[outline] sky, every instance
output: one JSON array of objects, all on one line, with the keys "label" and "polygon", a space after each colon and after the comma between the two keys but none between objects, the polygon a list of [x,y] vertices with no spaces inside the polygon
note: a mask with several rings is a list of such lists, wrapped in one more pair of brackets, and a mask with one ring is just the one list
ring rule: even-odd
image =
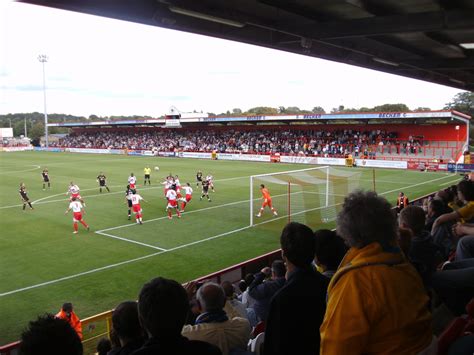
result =
[{"label": "sky", "polygon": [[257,106],[284,107],[293,106],[310,110],[317,105],[328,111],[340,105],[353,108],[370,107],[387,103],[405,103],[409,108],[428,107],[434,110],[440,109],[462,90],[347,65],[240,43],[105,18],[3,0],[0,0],[0,114],[26,112],[43,112],[43,78],[42,65],[37,59],[39,54],[46,54],[49,60],[45,65],[47,96],[47,112],[89,116],[133,115],[158,117],[167,113],[172,105],[182,112],[200,111],[218,113],[239,108],[244,111]]}]

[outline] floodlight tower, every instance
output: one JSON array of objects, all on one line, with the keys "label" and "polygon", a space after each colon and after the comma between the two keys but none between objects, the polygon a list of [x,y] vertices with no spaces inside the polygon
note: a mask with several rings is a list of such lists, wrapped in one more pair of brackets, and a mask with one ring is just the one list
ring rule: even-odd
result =
[{"label": "floodlight tower", "polygon": [[45,64],[48,60],[48,57],[43,54],[38,56],[38,60],[42,63],[43,75],[43,84],[44,104],[44,115],[45,135],[45,145],[48,149],[49,146],[48,133],[48,118],[47,114],[46,97],[46,91],[45,70]]}]

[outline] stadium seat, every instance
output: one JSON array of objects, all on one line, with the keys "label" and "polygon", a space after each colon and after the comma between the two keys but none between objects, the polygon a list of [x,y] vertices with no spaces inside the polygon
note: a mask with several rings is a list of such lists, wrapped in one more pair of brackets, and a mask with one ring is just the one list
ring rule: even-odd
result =
[{"label": "stadium seat", "polygon": [[465,334],[474,333],[474,297],[466,307],[467,315],[455,318],[446,328],[440,336],[438,342],[438,355],[443,355],[448,353],[449,348],[457,339],[461,337]]},{"label": "stadium seat", "polygon": [[264,341],[264,334],[266,333],[259,333],[255,338],[250,340],[248,350],[249,350],[254,354],[258,355],[262,354],[262,349]]}]

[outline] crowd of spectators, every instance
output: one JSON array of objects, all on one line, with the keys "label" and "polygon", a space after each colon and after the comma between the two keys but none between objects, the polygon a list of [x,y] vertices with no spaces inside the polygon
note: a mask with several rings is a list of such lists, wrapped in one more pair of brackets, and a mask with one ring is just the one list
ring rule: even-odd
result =
[{"label": "crowd of spectators", "polygon": [[402,142],[397,141],[397,133],[380,130],[365,131],[349,129],[326,131],[314,129],[308,130],[295,129],[279,130],[264,129],[246,130],[231,129],[225,130],[182,130],[138,131],[134,130],[120,131],[94,131],[71,134],[51,145],[70,148],[124,149],[137,150],[174,151],[191,151],[208,152],[215,151],[223,153],[246,153],[269,154],[273,153],[290,154],[299,154],[325,156],[342,156],[350,154],[357,156],[363,156],[372,157],[384,150],[396,153],[409,153],[414,154],[418,152],[422,143],[420,139],[412,137]]},{"label": "crowd of spectators", "polygon": [[[320,230],[313,232],[308,226],[294,222],[287,224],[280,234],[281,258],[254,275],[249,275],[236,286],[227,281],[220,284],[212,282],[190,282],[184,287],[175,281],[159,277],[145,284],[138,296],[138,302],[128,301],[117,306],[112,317],[113,326],[109,354],[248,354],[247,345],[258,329],[264,335],[263,354],[437,354],[438,341],[434,334],[435,310],[443,307],[454,317],[464,313],[474,294],[474,182],[466,178],[457,185],[441,191],[421,204],[405,206],[398,212],[392,209],[387,200],[373,192],[355,191],[346,197],[336,222],[336,231]],[[21,354],[40,354],[35,349],[51,354],[79,354],[80,335],[60,317],[46,316],[32,322],[22,337]],[[474,349],[474,334],[464,331],[454,334],[448,326],[450,341],[446,343],[446,333],[438,334],[443,355],[452,347],[456,354],[472,354]],[[72,312],[72,308],[66,303],[61,311]]]}]

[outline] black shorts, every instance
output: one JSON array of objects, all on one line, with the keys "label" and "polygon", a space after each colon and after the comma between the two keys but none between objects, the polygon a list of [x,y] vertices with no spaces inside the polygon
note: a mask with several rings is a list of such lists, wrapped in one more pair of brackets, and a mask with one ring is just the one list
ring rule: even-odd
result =
[{"label": "black shorts", "polygon": [[204,193],[208,193],[209,187],[203,187],[202,192]]},{"label": "black shorts", "polygon": [[106,186],[106,181],[99,181],[99,185],[102,187]]},{"label": "black shorts", "polygon": [[131,208],[132,208],[132,201],[131,200],[127,200],[128,204],[128,207]]},{"label": "black shorts", "polygon": [[144,177],[146,181],[147,179],[150,180],[150,175],[149,174],[145,174]]},{"label": "black shorts", "polygon": [[28,196],[26,195],[22,195],[21,197],[24,202],[28,202],[29,200]]},{"label": "black shorts", "polygon": [[197,177],[197,181],[200,182],[202,182],[202,177]]},{"label": "black shorts", "polygon": [[43,181],[45,182],[49,182],[49,180],[50,182],[49,177],[43,177]]}]

